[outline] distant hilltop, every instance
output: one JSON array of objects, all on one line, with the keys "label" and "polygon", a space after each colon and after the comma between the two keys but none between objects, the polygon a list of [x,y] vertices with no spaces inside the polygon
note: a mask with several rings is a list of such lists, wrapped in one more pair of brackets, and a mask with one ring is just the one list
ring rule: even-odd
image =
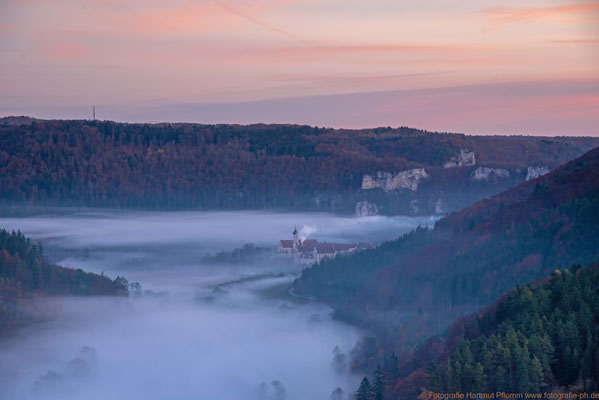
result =
[{"label": "distant hilltop", "polygon": [[75,206],[159,210],[235,209],[267,209],[318,211],[361,215],[441,215],[453,212],[549,171],[599,145],[599,138],[577,137],[475,136],[446,133],[435,133],[406,127],[351,130],[292,125],[209,125],[178,123],[136,124],[86,120],[38,120],[27,117],[7,117],[0,120],[0,204],[7,205]]},{"label": "distant hilltop", "polygon": [[34,118],[25,116],[8,116],[10,117],[6,117],[0,118],[0,125],[7,125],[14,126],[25,125],[29,125],[35,121],[41,121]]},{"label": "distant hilltop", "polygon": [[279,253],[285,253],[293,256],[295,262],[299,264],[310,265],[317,263],[328,258],[334,258],[338,255],[351,254],[362,250],[374,248],[374,244],[369,242],[351,243],[321,243],[314,239],[306,239],[302,241],[298,237],[297,229],[295,228],[293,232],[293,239],[287,240],[280,240],[278,248]]}]

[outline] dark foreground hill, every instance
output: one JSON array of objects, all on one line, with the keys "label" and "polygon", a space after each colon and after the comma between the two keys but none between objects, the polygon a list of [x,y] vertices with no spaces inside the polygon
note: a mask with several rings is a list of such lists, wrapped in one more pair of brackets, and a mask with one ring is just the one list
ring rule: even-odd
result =
[{"label": "dark foreground hill", "polygon": [[48,262],[43,253],[42,247],[32,242],[19,232],[15,233],[0,229],[0,337],[15,326],[26,316],[20,306],[32,299],[42,296],[54,296],[75,295],[80,296],[103,295],[126,295],[128,291],[127,287],[121,284],[122,280],[113,281],[103,276],[63,267]]},{"label": "dark foreground hill", "polygon": [[414,399],[425,390],[440,393],[494,393],[597,392],[599,386],[599,263],[586,268],[575,266],[570,269],[557,270],[540,283],[518,287],[490,306],[455,322],[443,336],[436,336],[423,343],[411,354],[399,360],[394,356],[388,357],[379,372],[379,381],[383,382],[384,399]]},{"label": "dark foreground hill", "polygon": [[295,292],[328,302],[335,307],[338,316],[372,329],[375,339],[365,340],[356,358],[358,365],[372,365],[392,352],[404,354],[418,341],[434,333],[439,333],[453,320],[493,301],[512,287],[547,276],[559,266],[577,264],[587,265],[599,259],[599,149],[595,149],[546,175],[520,185],[490,199],[484,200],[438,221],[434,229],[418,229],[378,248],[347,257],[339,257],[304,270],[294,285]]},{"label": "dark foreground hill", "polygon": [[277,208],[367,214],[437,214],[460,209],[484,197],[492,195],[545,172],[599,145],[599,138],[568,138],[473,136],[434,133],[408,128],[383,128],[360,130],[336,130],[293,125],[124,124],[94,121],[47,121],[13,117],[0,119],[0,202],[9,205],[19,204],[157,209],[217,209]]}]

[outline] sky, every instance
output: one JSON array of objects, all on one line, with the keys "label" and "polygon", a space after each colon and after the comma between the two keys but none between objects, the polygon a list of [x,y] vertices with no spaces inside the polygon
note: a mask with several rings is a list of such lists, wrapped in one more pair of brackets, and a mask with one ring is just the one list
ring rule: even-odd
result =
[{"label": "sky", "polygon": [[90,118],[95,104],[98,119],[137,122],[180,121],[210,123],[295,123],[344,128],[400,126],[475,134],[599,135],[599,1],[553,0],[474,0],[145,0],[0,0],[0,115],[28,115],[41,118]]}]

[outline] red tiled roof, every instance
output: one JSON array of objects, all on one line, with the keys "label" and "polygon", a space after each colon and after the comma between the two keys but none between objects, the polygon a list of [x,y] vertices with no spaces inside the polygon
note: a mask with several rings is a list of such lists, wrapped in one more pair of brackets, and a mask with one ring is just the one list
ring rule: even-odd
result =
[{"label": "red tiled roof", "polygon": [[320,244],[315,246],[317,254],[334,254],[335,252],[335,248],[333,245],[329,244]]},{"label": "red tiled roof", "polygon": [[351,249],[355,248],[358,246],[355,244],[332,244],[332,245],[336,250],[341,251],[347,251]]},{"label": "red tiled roof", "polygon": [[[315,248],[317,253],[322,254],[333,254],[337,252],[349,252],[358,249],[365,249],[375,247],[372,243],[363,242],[359,243],[320,243],[315,239],[306,239],[297,246],[297,252],[303,253],[314,252]],[[280,244],[282,248],[293,248],[294,244],[293,240],[280,240]]]},{"label": "red tiled roof", "polygon": [[310,244],[306,245],[302,245],[298,246],[297,251],[302,252],[313,252],[315,245],[316,244]]}]

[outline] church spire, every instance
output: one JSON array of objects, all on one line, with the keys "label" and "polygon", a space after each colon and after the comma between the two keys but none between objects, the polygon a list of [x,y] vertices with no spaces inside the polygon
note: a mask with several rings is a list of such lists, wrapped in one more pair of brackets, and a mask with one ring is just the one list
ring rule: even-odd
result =
[{"label": "church spire", "polygon": [[293,236],[294,250],[297,250],[297,247],[301,244],[299,241],[298,236],[298,232],[296,227],[294,227]]}]

